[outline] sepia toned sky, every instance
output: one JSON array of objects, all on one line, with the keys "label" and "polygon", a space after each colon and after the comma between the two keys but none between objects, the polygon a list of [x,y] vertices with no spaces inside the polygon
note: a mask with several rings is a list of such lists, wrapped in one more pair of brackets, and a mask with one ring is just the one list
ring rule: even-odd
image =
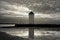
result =
[{"label": "sepia toned sky", "polygon": [[26,24],[30,23],[29,22],[28,23],[29,19],[28,13],[31,11],[33,11],[35,14],[35,18],[34,23],[37,24],[60,24],[60,0],[0,0],[0,23],[15,23]]}]

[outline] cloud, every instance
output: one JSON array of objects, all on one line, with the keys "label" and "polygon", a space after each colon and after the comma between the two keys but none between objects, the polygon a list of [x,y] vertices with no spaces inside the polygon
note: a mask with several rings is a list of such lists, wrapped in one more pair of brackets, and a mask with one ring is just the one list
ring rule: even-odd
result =
[{"label": "cloud", "polygon": [[47,12],[50,13],[48,12],[49,10],[51,14],[52,12],[56,13],[54,12],[60,12],[60,5],[59,4],[60,0],[59,2],[56,0],[39,0],[41,1],[37,0],[38,1],[40,2],[36,2],[29,5],[31,6],[28,6],[32,11],[37,12],[41,12],[45,13]]},{"label": "cloud", "polygon": [[5,1],[1,1],[0,4],[0,15],[4,15],[2,16],[7,15],[5,16],[12,15],[10,16],[14,15],[12,16],[18,16],[22,15],[22,16],[26,14],[32,10],[28,10],[30,9],[22,5],[15,5],[17,4],[14,5],[10,4],[10,3]]},{"label": "cloud", "polygon": [[[57,0],[5,0],[6,2],[9,2],[10,4],[23,5],[29,8],[31,10],[35,12],[52,13],[53,12],[55,13],[55,12],[60,12],[60,0],[57,1]],[[10,9],[12,9],[10,8]],[[3,0],[4,1],[4,0]],[[49,12],[48,12],[49,11]]]},{"label": "cloud", "polygon": [[21,24],[26,23],[24,24],[29,23],[26,21],[28,21],[27,17],[29,12],[30,12],[29,8],[26,7],[22,5],[18,5],[11,3],[10,3],[6,1],[0,1],[0,23],[23,23]]},{"label": "cloud", "polygon": [[[60,16],[59,16],[60,14],[59,13],[60,13],[60,0],[19,0],[17,1],[17,0],[2,0],[0,1],[0,20],[3,19],[3,17],[9,17],[10,18],[10,17],[19,17],[19,16],[21,17],[21,16],[24,16],[24,18],[23,19],[25,19],[25,17],[28,17],[28,15],[27,15],[30,11],[33,11],[35,14],[36,12],[39,13],[39,17],[36,16],[36,18],[39,18],[38,20],[36,20],[36,23],[40,23],[41,22],[41,23],[49,23],[49,22],[52,23],[53,21],[54,23],[58,23],[60,21]],[[41,19],[41,18],[43,18]],[[41,13],[42,13],[42,14]],[[7,18],[6,19],[7,19]],[[16,20],[17,20],[17,19]],[[44,20],[43,19],[44,19]],[[45,20],[46,19],[46,20]],[[43,20],[43,21],[42,20]],[[56,21],[56,22],[55,21]]]},{"label": "cloud", "polygon": [[57,14],[46,14],[40,13],[36,13],[35,16],[35,18],[49,18],[55,20],[60,20],[60,14],[59,13]]}]

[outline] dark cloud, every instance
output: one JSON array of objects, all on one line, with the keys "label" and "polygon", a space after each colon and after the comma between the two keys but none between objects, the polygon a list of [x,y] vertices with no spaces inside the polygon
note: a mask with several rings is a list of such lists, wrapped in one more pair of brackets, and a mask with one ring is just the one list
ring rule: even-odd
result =
[{"label": "dark cloud", "polygon": [[53,12],[60,12],[60,0],[2,0],[8,2],[10,2],[8,3],[19,5],[17,4],[21,5],[25,5],[27,7],[31,10],[35,12],[43,12],[43,13],[48,11]]},{"label": "dark cloud", "polygon": [[[29,8],[35,12],[43,12],[44,13],[48,11],[53,12],[60,12],[60,1],[58,0],[59,1],[55,0],[39,0],[41,1],[37,0],[38,1],[40,2],[36,2],[30,5]],[[39,5],[40,4],[42,5]]]}]

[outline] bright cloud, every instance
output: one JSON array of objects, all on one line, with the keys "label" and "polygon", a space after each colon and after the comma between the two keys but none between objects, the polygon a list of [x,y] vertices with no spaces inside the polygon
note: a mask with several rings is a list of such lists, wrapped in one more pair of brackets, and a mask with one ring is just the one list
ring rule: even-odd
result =
[{"label": "bright cloud", "polygon": [[[31,10],[30,11],[27,7],[20,5],[16,5],[18,4],[13,5],[7,2],[3,1],[2,0],[0,5],[3,7],[0,9],[0,13],[4,13],[5,14],[5,13],[11,15],[12,16],[13,15],[17,17],[20,15],[24,16],[24,15],[28,14]],[[8,16],[7,14],[6,16]],[[4,16],[5,16],[6,15],[4,15]]]}]

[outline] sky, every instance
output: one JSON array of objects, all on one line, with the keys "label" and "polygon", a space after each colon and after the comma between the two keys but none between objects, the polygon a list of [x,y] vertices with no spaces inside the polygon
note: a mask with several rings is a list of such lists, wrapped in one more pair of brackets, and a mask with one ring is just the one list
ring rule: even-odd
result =
[{"label": "sky", "polygon": [[26,24],[30,23],[28,22],[29,20],[29,16],[28,16],[30,11],[33,11],[35,15],[35,18],[34,23],[37,24],[60,24],[60,0],[0,0],[0,23],[15,23]]}]

